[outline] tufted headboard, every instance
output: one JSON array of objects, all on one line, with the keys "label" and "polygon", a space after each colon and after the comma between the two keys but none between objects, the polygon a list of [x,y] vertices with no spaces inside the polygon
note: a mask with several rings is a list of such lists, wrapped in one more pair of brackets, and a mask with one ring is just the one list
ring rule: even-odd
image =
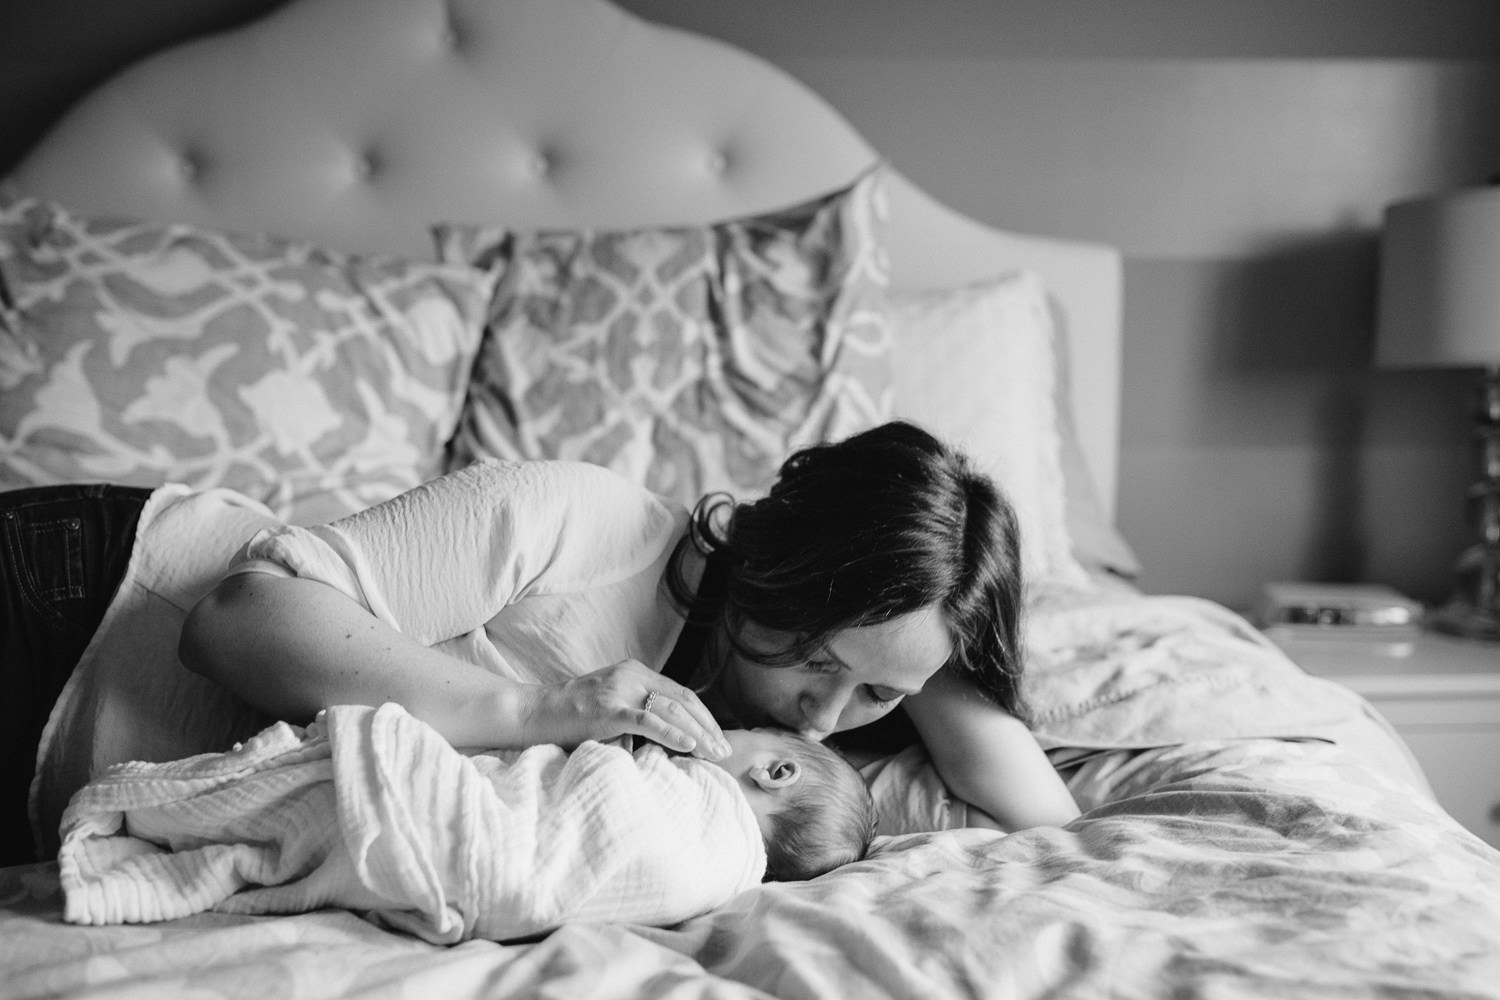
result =
[{"label": "tufted headboard", "polygon": [[[11,178],[20,188],[89,212],[123,214],[301,237],[330,248],[432,256],[428,225],[444,218],[502,222],[517,226],[594,227],[707,222],[791,204],[842,186],[867,169],[878,155],[825,101],[765,61],[718,42],[645,22],[601,0],[295,0],[253,25],[164,51],[128,70],[83,101],[20,163]],[[948,285],[1023,266],[1041,274],[1070,341],[1070,386],[1082,449],[1107,510],[1115,497],[1119,389],[1120,259],[1112,248],[1006,233],[961,217],[897,176],[890,192],[892,281],[903,289]]]}]

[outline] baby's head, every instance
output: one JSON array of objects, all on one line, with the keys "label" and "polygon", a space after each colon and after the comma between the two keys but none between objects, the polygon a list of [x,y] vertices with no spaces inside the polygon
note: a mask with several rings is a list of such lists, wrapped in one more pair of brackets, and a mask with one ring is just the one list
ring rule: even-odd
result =
[{"label": "baby's head", "polygon": [[725,731],[732,755],[717,763],[737,779],[759,821],[767,852],[767,881],[791,881],[808,879],[864,857],[874,834],[874,806],[863,778],[838,752],[790,731],[773,728]]}]

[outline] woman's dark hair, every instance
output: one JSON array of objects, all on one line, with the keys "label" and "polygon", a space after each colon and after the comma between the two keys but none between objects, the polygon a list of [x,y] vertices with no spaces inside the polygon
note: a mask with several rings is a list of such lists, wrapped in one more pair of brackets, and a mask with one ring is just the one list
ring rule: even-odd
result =
[{"label": "woman's dark hair", "polygon": [[[963,455],[915,425],[896,420],[838,442],[804,448],[785,462],[767,497],[735,506],[725,497],[708,497],[694,512],[694,535],[714,556],[728,561],[728,579],[722,607],[734,651],[748,659],[769,664],[799,662],[824,646],[836,632],[880,622],[935,605],[946,614],[955,648],[946,666],[968,678],[1014,716],[1027,720],[1019,684],[1021,665],[1019,633],[1022,596],[1019,532],[1014,511],[989,478],[975,470]],[[794,636],[791,647],[773,651],[744,646],[741,625],[747,621]],[[674,593],[697,619],[720,610],[693,599],[675,571],[668,576]]]}]

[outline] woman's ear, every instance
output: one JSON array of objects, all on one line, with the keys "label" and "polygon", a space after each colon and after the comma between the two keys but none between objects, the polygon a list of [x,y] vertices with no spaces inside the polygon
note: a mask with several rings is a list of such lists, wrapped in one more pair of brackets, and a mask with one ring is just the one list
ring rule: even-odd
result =
[{"label": "woman's ear", "polygon": [[761,789],[769,792],[789,787],[797,783],[802,775],[802,767],[796,760],[774,760],[767,764],[756,764],[748,772],[750,778]]}]

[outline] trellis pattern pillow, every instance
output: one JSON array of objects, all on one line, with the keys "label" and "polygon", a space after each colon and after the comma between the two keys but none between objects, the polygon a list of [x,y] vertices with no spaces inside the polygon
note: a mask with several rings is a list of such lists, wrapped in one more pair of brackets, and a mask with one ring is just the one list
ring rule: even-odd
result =
[{"label": "trellis pattern pillow", "polygon": [[386,499],[443,471],[445,446],[456,425],[495,277],[474,267],[344,255],[272,236],[222,233],[185,225],[78,217],[51,203],[19,198],[0,208],[0,293],[6,301],[0,325],[0,487],[14,487],[72,481],[104,481],[149,486],[172,480],[198,487],[228,486],[266,502],[280,515],[302,524],[326,520]]},{"label": "trellis pattern pillow", "polygon": [[798,446],[845,436],[888,419],[891,405],[890,326],[884,299],[888,274],[883,237],[882,171],[873,170],[847,189],[788,209],[713,225],[615,231],[512,231],[501,227],[439,226],[439,257],[497,268],[502,273],[454,450],[458,462],[483,457],[581,459],[608,467],[662,495],[692,504],[704,493],[722,490],[746,499],[766,491],[782,461]]}]

